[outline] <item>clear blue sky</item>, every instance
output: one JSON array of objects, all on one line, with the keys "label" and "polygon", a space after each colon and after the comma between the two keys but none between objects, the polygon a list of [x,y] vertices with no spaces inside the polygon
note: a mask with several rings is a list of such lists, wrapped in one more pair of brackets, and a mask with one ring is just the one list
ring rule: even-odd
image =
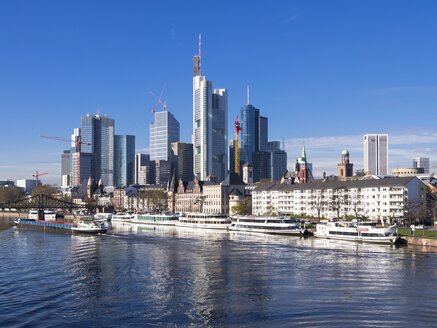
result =
[{"label": "clear blue sky", "polygon": [[203,74],[213,81],[213,87],[223,87],[229,90],[229,116],[232,121],[245,101],[246,83],[251,85],[251,102],[269,117],[270,140],[285,140],[290,162],[299,154],[302,143],[307,145],[309,157],[317,172],[335,173],[340,151],[350,147],[352,160],[359,169],[362,164],[362,133],[388,133],[394,137],[390,147],[390,166],[411,166],[411,158],[418,155],[429,156],[437,161],[437,153],[418,152],[411,149],[437,146],[437,41],[437,1],[238,1],[50,1],[2,0],[0,4],[0,110],[1,114],[0,163],[0,178],[30,178],[34,170],[50,172],[44,182],[59,183],[61,150],[68,148],[68,144],[40,138],[40,134],[68,137],[79,124],[81,114],[101,112],[115,119],[117,134],[132,134],[136,136],[137,150],[148,149],[148,127],[152,119],[151,108],[156,104],[149,91],[159,93],[163,84],[167,85],[164,96],[170,110],[181,123],[181,140],[190,141],[192,110],[192,57],[197,51],[197,37],[200,32],[203,38],[202,59]]}]

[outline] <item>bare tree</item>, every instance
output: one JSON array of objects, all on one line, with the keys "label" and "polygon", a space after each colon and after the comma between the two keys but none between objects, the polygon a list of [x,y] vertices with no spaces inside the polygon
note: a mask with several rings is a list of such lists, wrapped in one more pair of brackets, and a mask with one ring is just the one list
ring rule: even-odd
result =
[{"label": "bare tree", "polygon": [[321,213],[326,204],[326,201],[323,196],[323,189],[321,193],[317,193],[313,198],[310,203],[311,207],[315,209],[317,212],[317,217],[319,221],[321,217]]}]

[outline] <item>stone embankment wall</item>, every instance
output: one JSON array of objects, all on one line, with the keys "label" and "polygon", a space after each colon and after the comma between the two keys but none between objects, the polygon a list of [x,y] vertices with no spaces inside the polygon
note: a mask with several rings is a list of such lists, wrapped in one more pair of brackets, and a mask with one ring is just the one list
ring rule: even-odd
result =
[{"label": "stone embankment wall", "polygon": [[408,245],[422,246],[427,247],[437,247],[437,239],[426,238],[414,237],[402,237],[404,238],[408,241]]}]

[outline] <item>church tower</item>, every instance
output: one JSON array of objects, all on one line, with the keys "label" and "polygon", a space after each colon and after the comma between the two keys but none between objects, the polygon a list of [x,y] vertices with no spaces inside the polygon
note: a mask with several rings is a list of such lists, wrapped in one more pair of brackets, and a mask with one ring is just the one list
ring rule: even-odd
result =
[{"label": "church tower", "polygon": [[299,183],[307,183],[308,181],[308,169],[306,157],[306,153],[305,146],[303,146],[302,153],[301,157],[300,157],[298,162],[299,164],[299,168],[298,177]]},{"label": "church tower", "polygon": [[353,175],[353,165],[349,160],[349,153],[347,150],[343,150],[341,154],[341,163],[338,164],[338,176],[341,177],[352,177]]}]

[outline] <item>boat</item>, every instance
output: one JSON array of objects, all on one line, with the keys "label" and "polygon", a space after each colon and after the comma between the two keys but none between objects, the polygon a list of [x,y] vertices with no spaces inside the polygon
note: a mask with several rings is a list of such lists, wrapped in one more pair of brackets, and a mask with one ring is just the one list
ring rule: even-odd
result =
[{"label": "boat", "polygon": [[396,234],[396,225],[388,227],[376,227],[376,223],[370,222],[364,222],[360,223],[356,222],[328,222],[324,223],[320,223],[316,225],[316,229],[314,236],[319,238],[336,239],[340,240],[359,241],[374,243],[391,244],[401,243],[402,239]]},{"label": "boat", "polygon": [[94,234],[102,234],[106,233],[108,229],[107,228],[105,224],[101,221],[89,220],[81,220],[71,228],[72,231],[77,233]]},{"label": "boat", "polygon": [[[55,221],[56,219],[56,212],[49,210],[44,210],[44,219],[47,221]],[[30,210],[28,216],[29,220],[30,219],[38,220],[39,218],[38,214],[38,210]]]},{"label": "boat", "polygon": [[127,213],[122,212],[115,214],[112,215],[111,221],[117,223],[129,223],[134,217],[135,216],[131,213]]},{"label": "boat", "polygon": [[306,236],[311,234],[305,229],[301,228],[301,224],[299,220],[282,216],[270,216],[266,217],[248,216],[240,216],[232,218],[232,223],[230,229],[231,231],[242,232],[256,233],[273,234],[283,235]]},{"label": "boat", "polygon": [[133,223],[138,224],[161,225],[174,226],[178,220],[179,216],[177,214],[163,213],[138,213],[133,216],[133,217],[130,222]]},{"label": "boat", "polygon": [[175,225],[178,227],[185,227],[205,229],[215,229],[228,230],[231,224],[231,219],[227,215],[221,214],[197,213],[187,213],[183,216],[179,217],[178,221]]},{"label": "boat", "polygon": [[26,227],[53,231],[54,232],[80,233],[97,234],[102,234],[107,232],[106,226],[101,222],[90,221],[88,222],[82,221],[78,223],[69,222],[51,221],[40,220],[25,218],[18,218],[14,223],[19,227]]}]

